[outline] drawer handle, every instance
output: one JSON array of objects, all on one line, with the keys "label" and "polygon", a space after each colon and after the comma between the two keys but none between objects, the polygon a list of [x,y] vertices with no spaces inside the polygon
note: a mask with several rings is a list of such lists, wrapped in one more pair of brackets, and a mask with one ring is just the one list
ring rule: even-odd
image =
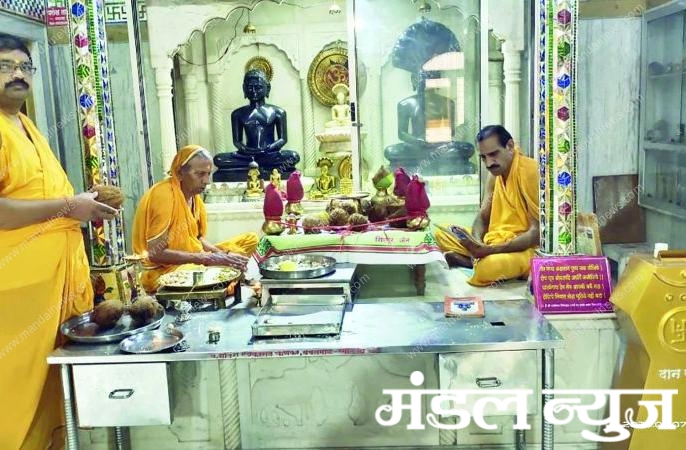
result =
[{"label": "drawer handle", "polygon": [[486,377],[482,378],[477,378],[476,381],[476,385],[480,388],[493,388],[498,387],[502,385],[501,381],[496,377]]},{"label": "drawer handle", "polygon": [[109,394],[109,398],[112,399],[127,399],[131,397],[134,393],[134,389],[118,389],[111,391]]}]

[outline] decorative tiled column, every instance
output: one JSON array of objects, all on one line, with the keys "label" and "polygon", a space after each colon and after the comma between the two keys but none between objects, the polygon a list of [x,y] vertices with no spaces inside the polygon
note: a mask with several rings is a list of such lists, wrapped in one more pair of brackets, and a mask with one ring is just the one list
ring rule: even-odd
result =
[{"label": "decorative tiled column", "polygon": [[[119,173],[116,146],[114,139],[114,124],[111,98],[104,17],[104,9],[102,0],[93,1],[71,1],[69,11],[71,41],[77,100],[77,109],[81,127],[81,139],[83,147],[84,174],[87,186],[99,184],[119,185]],[[118,217],[112,222],[90,222],[90,228],[92,264],[98,266],[105,266],[121,263],[125,250],[122,217]]]},{"label": "decorative tiled column", "polygon": [[538,151],[540,167],[540,199],[541,251],[550,254],[567,255],[576,253],[576,143],[575,110],[577,13],[578,5],[576,1],[562,0],[539,0],[537,5],[536,30],[537,80],[535,93],[537,134],[535,133],[535,147]]}]

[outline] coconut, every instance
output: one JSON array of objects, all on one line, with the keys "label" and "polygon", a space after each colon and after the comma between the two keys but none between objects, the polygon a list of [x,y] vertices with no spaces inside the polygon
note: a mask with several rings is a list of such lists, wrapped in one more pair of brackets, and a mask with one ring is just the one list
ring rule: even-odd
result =
[{"label": "coconut", "polygon": [[366,199],[362,199],[360,202],[361,209],[360,213],[364,215],[368,215],[370,209],[372,204],[371,204],[370,200]]},{"label": "coconut", "polygon": [[108,329],[115,326],[123,314],[124,310],[124,305],[118,300],[115,299],[111,300],[107,300],[100,303],[92,310],[90,317],[91,321],[97,324],[100,329]]},{"label": "coconut", "polygon": [[348,223],[349,214],[345,210],[341,208],[335,208],[329,212],[330,220],[330,224],[333,226],[342,226]]},{"label": "coconut", "polygon": [[[407,216],[407,212],[404,205],[394,205],[390,204],[386,206],[388,213],[386,220],[397,218],[403,218]],[[394,228],[406,228],[406,219],[396,220],[389,223],[390,226]]]},{"label": "coconut", "polygon": [[352,229],[355,231],[362,231],[366,229],[368,224],[368,217],[358,213],[354,213],[349,216],[348,224],[352,225]]},{"label": "coconut", "polygon": [[374,204],[369,207],[368,211],[368,215],[369,221],[373,223],[385,221],[388,213],[386,206],[382,204]]},{"label": "coconut", "polygon": [[343,200],[340,207],[346,211],[349,215],[351,215],[355,213],[359,213],[358,207],[354,200]]},{"label": "coconut", "polygon": [[304,234],[317,234],[321,232],[319,228],[327,225],[324,220],[320,214],[308,214],[302,218],[302,225],[304,229]]},{"label": "coconut", "polygon": [[163,311],[163,306],[151,298],[143,298],[139,299],[129,306],[128,311],[133,321],[136,326],[142,326],[151,322],[157,313]]},{"label": "coconut", "polygon": [[333,199],[331,200],[330,200],[326,208],[326,212],[329,213],[333,210],[337,208],[341,208],[343,203],[342,200],[338,199]]},{"label": "coconut", "polygon": [[124,201],[124,197],[123,193],[121,189],[115,186],[105,185],[96,185],[90,190],[93,192],[97,192],[98,194],[95,200],[98,202],[103,203],[115,209],[120,209],[122,206]]},{"label": "coconut", "polygon": [[330,217],[328,213],[324,211],[322,212],[316,213],[313,215],[321,219],[323,227],[324,226],[328,226],[330,223]]}]

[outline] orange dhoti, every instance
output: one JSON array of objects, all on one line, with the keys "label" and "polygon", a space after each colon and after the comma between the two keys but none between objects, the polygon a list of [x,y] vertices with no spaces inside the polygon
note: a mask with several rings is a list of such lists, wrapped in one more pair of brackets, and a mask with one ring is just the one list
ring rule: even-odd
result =
[{"label": "orange dhoti", "polygon": [[[46,221],[11,230],[0,230],[0,403],[0,450],[63,448],[63,404],[58,372],[55,366],[49,369],[46,359],[58,342],[58,326],[65,320],[92,308],[93,294],[89,276],[89,267],[78,221],[65,218],[69,208],[65,201],[65,209]],[[40,200],[73,197],[73,189],[45,139],[27,117],[20,115],[25,130],[30,134],[30,139],[12,122],[0,114],[0,132],[3,136],[0,151],[0,197],[19,200]]]},{"label": "orange dhoti", "polygon": [[[484,286],[495,285],[506,280],[520,277],[528,276],[530,269],[530,262],[535,253],[534,249],[528,249],[521,252],[494,254],[474,261],[474,275],[466,281],[473,286]],[[471,257],[469,251],[459,242],[455,236],[440,230],[436,230],[435,238],[440,248],[447,252],[454,252],[467,257]],[[496,233],[487,233],[484,238],[484,244],[490,245],[504,244],[513,238],[505,240]]]},{"label": "orange dhoti", "polygon": [[[497,245],[506,244],[529,229],[532,220],[537,220],[539,213],[539,170],[537,162],[515,151],[506,184],[501,176],[496,176],[492,197],[488,230],[482,239],[485,245]],[[530,269],[530,262],[535,253],[535,247],[523,251],[493,254],[475,261],[473,275],[467,283],[477,286],[485,286],[499,283],[508,279],[528,276]],[[445,252],[454,252],[471,258],[469,251],[451,234],[438,230],[435,234],[435,238],[440,248]]]}]

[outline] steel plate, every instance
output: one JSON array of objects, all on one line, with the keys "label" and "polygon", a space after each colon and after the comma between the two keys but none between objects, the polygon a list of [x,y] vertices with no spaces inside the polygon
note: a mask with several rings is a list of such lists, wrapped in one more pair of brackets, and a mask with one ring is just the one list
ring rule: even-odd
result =
[{"label": "steel plate", "polygon": [[[273,279],[303,279],[318,278],[333,272],[335,270],[336,260],[326,256],[297,254],[299,255],[287,255],[269,258],[262,262],[259,266],[262,276]],[[298,269],[290,271],[285,271],[279,270],[279,265],[285,261],[293,261],[298,265]]]},{"label": "steel plate", "polygon": [[337,194],[329,196],[329,199],[334,199],[343,200],[347,199],[356,200],[360,200],[369,197],[371,194],[368,192],[353,192],[355,193],[345,194]]},{"label": "steel plate", "polygon": [[140,327],[135,327],[128,313],[124,313],[115,326],[105,330],[100,330],[97,324],[91,321],[91,311],[75,317],[61,324],[60,330],[63,335],[75,342],[96,344],[116,342],[135,334],[158,328],[163,320],[165,314],[163,310],[158,312],[151,323]]},{"label": "steel plate", "polygon": [[131,336],[124,340],[120,344],[120,350],[129,353],[144,354],[160,352],[169,349],[178,345],[184,341],[185,337],[181,331],[173,327],[168,327],[163,330],[148,331]]},{"label": "steel plate", "polygon": [[[183,291],[207,290],[207,289],[220,286],[227,287],[233,282],[242,276],[242,272],[236,269],[229,267],[200,267],[192,269],[178,269],[163,275],[159,277],[159,286],[167,289]],[[199,274],[199,279],[194,280],[194,273]]]}]

